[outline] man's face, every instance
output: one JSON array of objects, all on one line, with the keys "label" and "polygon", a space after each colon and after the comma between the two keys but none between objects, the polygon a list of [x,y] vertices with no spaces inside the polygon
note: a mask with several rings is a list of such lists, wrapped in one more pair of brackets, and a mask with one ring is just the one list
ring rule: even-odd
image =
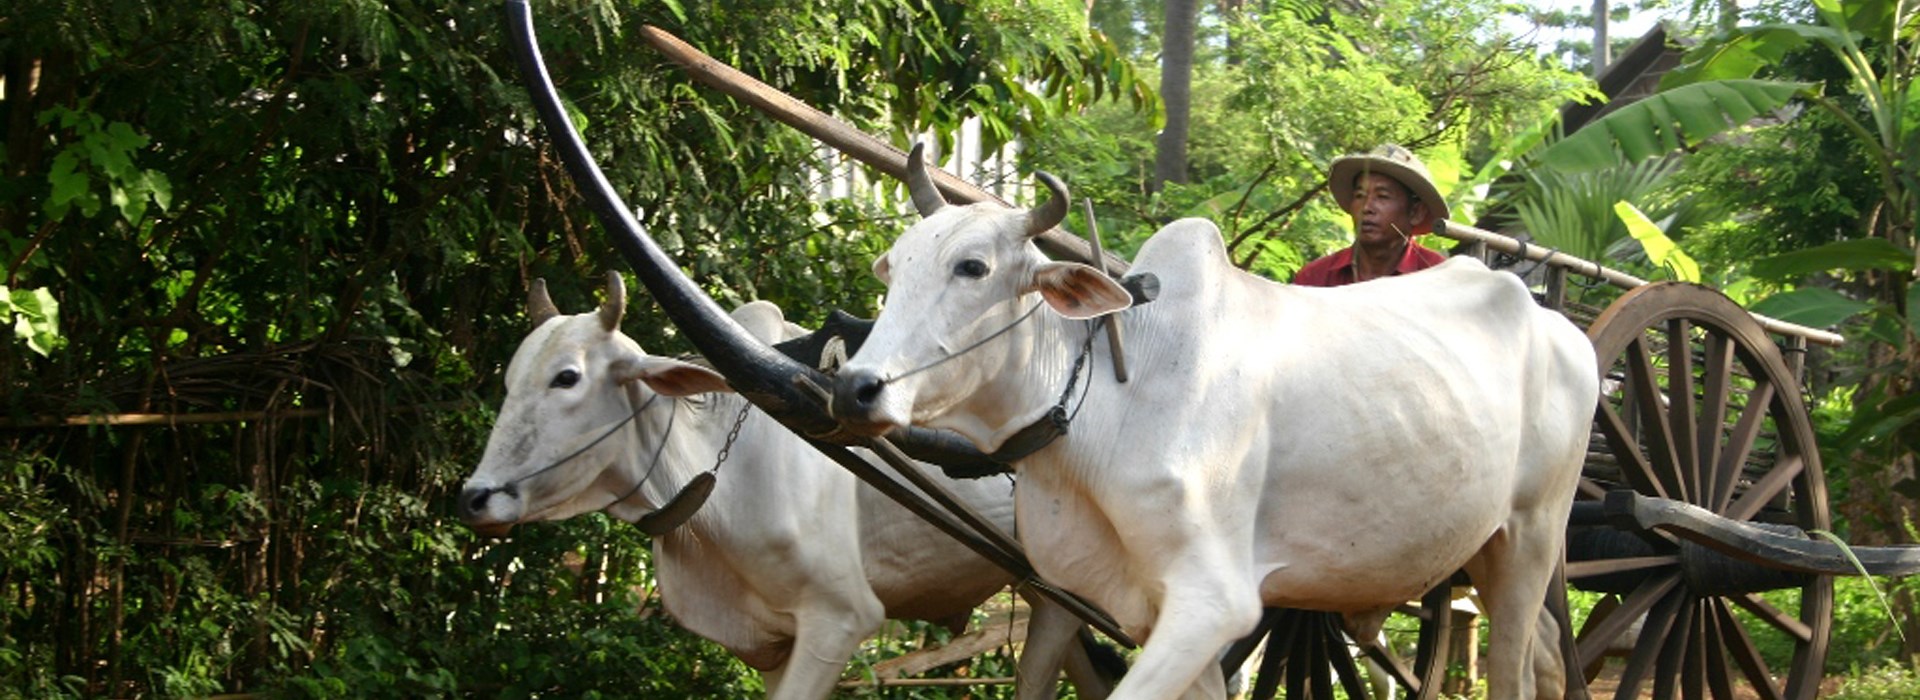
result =
[{"label": "man's face", "polygon": [[1397,180],[1379,173],[1364,173],[1356,177],[1352,199],[1342,204],[1352,218],[1357,244],[1364,248],[1372,248],[1397,245],[1403,241],[1403,236],[1411,236],[1417,226],[1425,223],[1426,209],[1424,203],[1414,202],[1409,190]]}]

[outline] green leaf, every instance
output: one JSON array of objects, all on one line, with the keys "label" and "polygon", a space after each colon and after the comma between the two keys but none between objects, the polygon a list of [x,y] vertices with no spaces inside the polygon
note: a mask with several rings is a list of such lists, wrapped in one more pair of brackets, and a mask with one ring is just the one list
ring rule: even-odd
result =
[{"label": "green leaf", "polygon": [[1669,273],[1671,279],[1697,283],[1701,281],[1701,272],[1697,262],[1688,255],[1642,212],[1626,200],[1615,202],[1614,211],[1625,224],[1629,233],[1646,251],[1649,262]]},{"label": "green leaf", "polygon": [[1756,277],[1773,280],[1787,280],[1833,270],[1863,271],[1868,270],[1906,271],[1912,269],[1914,254],[1882,238],[1867,238],[1829,243],[1811,248],[1785,253],[1760,260],[1754,264],[1751,273]]},{"label": "green leaf", "polygon": [[1740,28],[1704,43],[1686,54],[1681,65],[1661,77],[1660,90],[1665,91],[1691,84],[1751,78],[1763,69],[1778,64],[1789,55],[1812,43],[1830,43],[1839,39],[1839,35],[1831,29],[1815,25],[1783,24],[1769,24]]},{"label": "green leaf", "polygon": [[1907,321],[1910,331],[1920,329],[1920,284],[1909,284],[1907,288]]},{"label": "green leaf", "polygon": [[1686,85],[1650,96],[1620,108],[1538,152],[1537,162],[1546,167],[1570,173],[1597,170],[1624,162],[1631,163],[1693,145],[1787,104],[1796,96],[1809,93],[1815,84],[1744,79],[1717,81]]},{"label": "green leaf", "polygon": [[165,174],[158,171],[148,170],[143,174],[143,183],[153,201],[163,212],[170,209],[172,197],[170,181]]},{"label": "green leaf", "polygon": [[88,195],[89,180],[86,173],[78,170],[78,159],[73,151],[67,150],[55,155],[47,176],[51,190],[47,199],[43,205],[43,210],[49,219],[58,219],[63,217],[76,201],[83,201]]},{"label": "green leaf", "polygon": [[678,0],[663,0],[663,4],[667,7],[669,11],[680,23],[685,24],[687,21],[687,15],[682,3]]},{"label": "green leaf", "polygon": [[1843,540],[1832,532],[1821,529],[1810,529],[1808,533],[1826,540],[1837,547],[1853,567],[1856,573],[1864,579],[1879,601],[1888,621],[1900,635],[1900,639],[1905,642],[1904,632],[1900,631],[1898,620],[1880,587],[1874,582],[1872,574],[1868,572],[1851,547]]},{"label": "green leaf", "polygon": [[15,313],[14,324],[15,335],[26,343],[31,350],[43,356],[47,355],[60,344],[61,339],[58,330],[58,302],[46,288],[28,290],[13,290],[9,295]]},{"label": "green leaf", "polygon": [[1886,437],[1901,429],[1920,421],[1920,394],[1912,394],[1887,401],[1881,404],[1858,407],[1851,424],[1838,440],[1837,447],[1849,451]]},{"label": "green leaf", "polygon": [[1752,305],[1751,311],[1783,321],[1818,328],[1833,327],[1850,318],[1873,308],[1871,304],[1848,298],[1830,289],[1819,287],[1807,287],[1774,295]]}]

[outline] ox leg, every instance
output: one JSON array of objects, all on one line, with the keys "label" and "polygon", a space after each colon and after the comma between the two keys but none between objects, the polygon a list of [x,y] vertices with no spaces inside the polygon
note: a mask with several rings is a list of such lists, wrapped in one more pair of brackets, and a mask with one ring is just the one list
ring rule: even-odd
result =
[{"label": "ox leg", "polygon": [[1560,551],[1562,530],[1541,521],[1537,514],[1516,514],[1466,567],[1480,595],[1489,626],[1487,667],[1490,699],[1517,699],[1533,697],[1536,690],[1535,663],[1545,661],[1535,643],[1543,613],[1543,603]]},{"label": "ox leg", "polygon": [[862,641],[876,631],[883,622],[883,614],[876,599],[869,610],[838,608],[797,613],[795,618],[796,630],[793,652],[780,668],[765,675],[769,700],[817,700],[830,697],[846,666]]},{"label": "ox leg", "polygon": [[[1059,675],[1071,656],[1078,655],[1077,665],[1090,672],[1092,667],[1079,643],[1080,621],[1066,610],[1038,596],[1025,596],[1029,606],[1029,618],[1025,643],[1018,662],[1018,677],[1016,695],[1017,700],[1049,700],[1055,697]],[[1096,674],[1089,678],[1076,671],[1073,679],[1081,699],[1094,700],[1106,697],[1108,686]]]},{"label": "ox leg", "polygon": [[1087,700],[1107,700],[1116,684],[1125,672],[1126,662],[1117,650],[1109,646],[1102,646],[1095,655],[1092,645],[1102,645],[1093,634],[1090,628],[1082,627],[1076,633],[1076,643],[1071,645],[1065,659],[1065,672],[1068,680],[1074,684],[1077,697]]},{"label": "ox leg", "polygon": [[[1110,700],[1215,699],[1226,697],[1225,676],[1217,659],[1228,645],[1254,631],[1261,614],[1260,600],[1252,587],[1221,580],[1167,582],[1151,635]],[[1222,565],[1213,564],[1206,566],[1172,566],[1172,570],[1188,576],[1199,572],[1236,570]]]}]

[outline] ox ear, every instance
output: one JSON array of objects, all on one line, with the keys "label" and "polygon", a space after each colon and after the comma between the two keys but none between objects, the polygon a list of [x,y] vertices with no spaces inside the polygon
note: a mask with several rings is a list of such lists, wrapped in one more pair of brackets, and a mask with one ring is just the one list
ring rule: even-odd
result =
[{"label": "ox ear", "polygon": [[1132,303],[1132,297],[1125,289],[1106,275],[1090,266],[1080,263],[1055,261],[1039,265],[1026,291],[1038,291],[1055,311],[1070,319],[1090,319],[1128,308]]},{"label": "ox ear", "polygon": [[890,266],[888,254],[883,254],[873,262],[872,273],[885,285],[890,286]]},{"label": "ox ear", "polygon": [[671,397],[682,397],[706,393],[727,392],[733,391],[724,378],[713,370],[694,364],[671,359],[649,356],[616,360],[611,369],[616,382],[642,381],[655,392]]}]

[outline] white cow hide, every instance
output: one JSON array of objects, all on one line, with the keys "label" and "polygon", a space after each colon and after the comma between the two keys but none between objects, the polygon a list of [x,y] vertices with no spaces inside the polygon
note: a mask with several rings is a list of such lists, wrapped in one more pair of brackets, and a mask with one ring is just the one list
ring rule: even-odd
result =
[{"label": "white cow hide", "polygon": [[[836,378],[835,413],[850,427],[874,433],[909,423],[954,430],[990,451],[1059,403],[1077,354],[1090,343],[1092,359],[1066,408],[1076,415],[1068,435],[1017,463],[1019,537],[1042,576],[1099,604],[1145,645],[1114,698],[1222,697],[1218,651],[1253,629],[1265,604],[1349,613],[1357,638],[1370,638],[1387,608],[1416,597],[1464,566],[1488,605],[1491,698],[1531,695],[1533,625],[1559,554],[1597,396],[1596,358],[1584,335],[1562,317],[1535,304],[1519,279],[1462,258],[1416,274],[1334,289],[1280,285],[1232,267],[1216,226],[1199,218],[1172,222],[1144,244],[1132,272],[1158,276],[1159,299],[1131,309],[1126,292],[1089,266],[1047,260],[1028,239],[1064,214],[1064,188],[1052,219],[991,205],[945,206],[915,194],[927,217],[908,230],[874,267],[891,291],[871,336]],[[1130,383],[1116,383],[1104,340],[1089,343],[1090,319],[1109,313],[1124,318]]]},{"label": "white cow hide", "polygon": [[[769,698],[827,698],[858,645],[890,617],[964,624],[971,609],[1012,582],[1008,575],[869,487],[755,408],[750,410],[706,504],[685,525],[653,540],[662,600],[678,624],[725,647],[765,675]],[[551,308],[542,284],[536,291],[536,327],[513,357],[506,376],[508,393],[480,464],[463,489],[461,511],[476,529],[561,518],[599,510],[631,522],[653,512],[699,473],[711,469],[744,403],[715,372],[690,364],[648,355],[617,327],[625,296],[617,275],[610,277],[610,301],[601,311],[538,321],[540,307]],[[1072,641],[1078,622],[1055,605],[1035,603],[1027,648],[1020,665],[1022,698],[1050,698],[1063,653],[1084,654]],[[956,495],[1008,531],[1013,527],[1011,486],[1004,478],[946,482]],[[733,317],[759,338],[771,343],[799,333],[771,303],[757,302],[738,308]]]}]

